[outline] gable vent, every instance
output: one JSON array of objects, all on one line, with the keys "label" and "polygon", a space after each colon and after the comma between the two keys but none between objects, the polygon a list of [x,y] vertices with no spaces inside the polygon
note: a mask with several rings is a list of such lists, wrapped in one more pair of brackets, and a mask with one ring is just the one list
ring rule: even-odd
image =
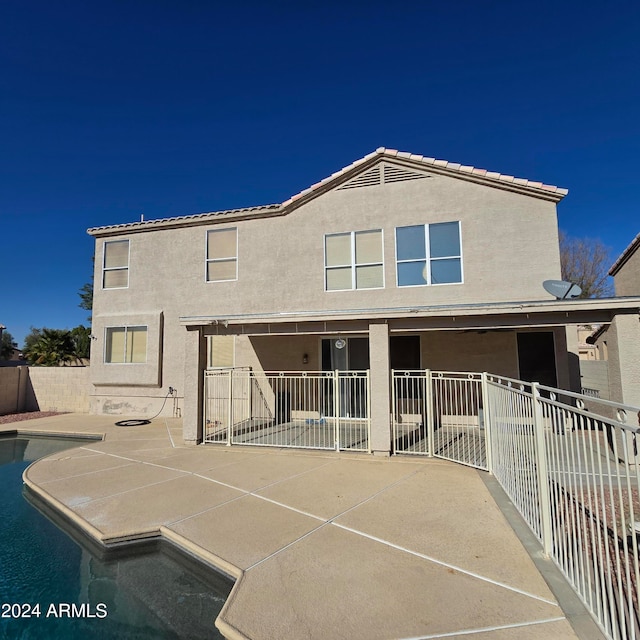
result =
[{"label": "gable vent", "polygon": [[390,183],[397,182],[420,179],[431,177],[427,174],[406,169],[397,165],[385,164],[384,167],[384,183]]},{"label": "gable vent", "polygon": [[355,188],[379,185],[381,184],[381,177],[380,164],[371,169],[362,173],[351,180],[340,186],[337,190],[351,189]]}]

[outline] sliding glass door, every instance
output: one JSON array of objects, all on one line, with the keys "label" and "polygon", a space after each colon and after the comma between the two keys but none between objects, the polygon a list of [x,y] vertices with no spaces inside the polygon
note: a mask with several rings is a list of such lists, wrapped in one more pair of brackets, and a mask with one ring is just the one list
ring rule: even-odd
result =
[{"label": "sliding glass door", "polygon": [[366,378],[355,373],[369,370],[369,338],[344,338],[338,337],[322,340],[322,371],[340,372],[337,384],[338,393],[337,404],[334,394],[334,384],[327,384],[324,401],[325,416],[335,416],[337,410],[338,418],[362,418],[367,416],[366,397]]}]

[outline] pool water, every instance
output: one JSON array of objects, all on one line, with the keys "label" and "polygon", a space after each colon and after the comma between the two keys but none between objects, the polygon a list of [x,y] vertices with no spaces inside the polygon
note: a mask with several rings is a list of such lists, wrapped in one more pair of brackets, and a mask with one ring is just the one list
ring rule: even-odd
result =
[{"label": "pool water", "polygon": [[65,438],[0,437],[0,639],[105,639],[187,639],[192,640],[222,638],[213,624],[232,587],[231,580],[204,567],[167,544],[154,543],[106,553],[77,530],[63,531],[37,509],[47,509],[23,487],[22,472],[34,459],[80,444]]}]

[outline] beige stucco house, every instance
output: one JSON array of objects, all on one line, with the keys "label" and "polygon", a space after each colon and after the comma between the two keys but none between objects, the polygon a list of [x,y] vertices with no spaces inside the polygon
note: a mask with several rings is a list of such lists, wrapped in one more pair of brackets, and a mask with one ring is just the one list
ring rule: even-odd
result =
[{"label": "beige stucco house", "polygon": [[567,193],[566,189],[440,160],[381,148],[279,204],[93,228],[96,260],[91,367],[92,412],[149,416],[157,413],[172,387],[163,413],[183,413],[185,441],[195,443],[203,440],[203,373],[218,366],[278,372],[369,371],[371,435],[370,452],[389,452],[390,370],[422,369],[491,372],[567,388],[578,388],[576,330],[567,331],[567,325],[610,322],[615,313],[628,314],[637,321],[637,301],[612,305],[611,301],[555,300],[541,288],[544,280],[561,278],[556,205]]},{"label": "beige stucco house", "polygon": [[609,271],[609,275],[613,276],[615,291],[617,296],[635,296],[640,295],[640,232],[618,258]]},{"label": "beige stucco house", "polygon": [[[588,340],[601,353],[606,354],[608,369],[610,400],[640,407],[640,328],[637,316],[621,316],[614,318],[611,324],[603,325]],[[617,259],[609,271],[609,275],[613,277],[616,296],[622,299],[632,299],[636,296],[640,296],[640,234],[638,234]]]}]

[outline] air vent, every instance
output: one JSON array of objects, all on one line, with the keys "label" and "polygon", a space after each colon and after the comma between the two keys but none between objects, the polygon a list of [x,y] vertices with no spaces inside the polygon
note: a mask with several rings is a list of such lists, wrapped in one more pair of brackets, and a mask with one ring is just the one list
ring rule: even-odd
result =
[{"label": "air vent", "polygon": [[351,180],[340,186],[337,190],[351,189],[355,188],[379,185],[381,184],[381,175],[380,164],[357,176]]},{"label": "air vent", "polygon": [[397,165],[385,164],[384,167],[384,183],[390,183],[427,178],[431,176],[427,174],[406,169]]},{"label": "air vent", "polygon": [[421,179],[431,177],[430,175],[422,172],[411,170],[394,164],[380,163],[374,167],[358,175],[336,189],[339,190],[351,189],[363,187],[376,186],[383,184]]}]

